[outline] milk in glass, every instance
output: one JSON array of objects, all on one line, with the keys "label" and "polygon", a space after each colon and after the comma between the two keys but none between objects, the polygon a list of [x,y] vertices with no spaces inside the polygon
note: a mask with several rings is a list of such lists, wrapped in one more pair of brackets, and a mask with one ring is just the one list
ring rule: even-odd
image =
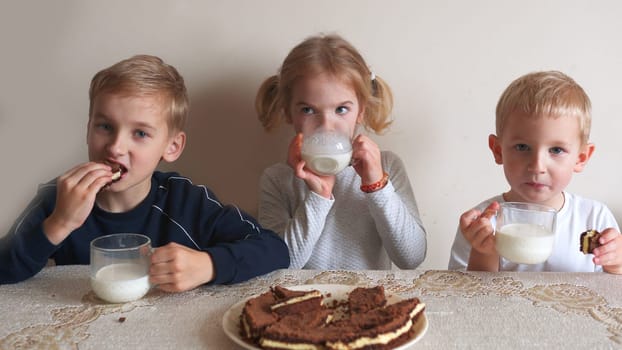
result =
[{"label": "milk in glass", "polygon": [[91,277],[91,285],[94,291],[100,298],[112,303],[122,303],[140,299],[149,291],[150,287],[147,271],[143,265],[132,263],[117,263],[104,266],[98,270],[94,277]]},{"label": "milk in glass", "polygon": [[320,175],[335,175],[347,167],[350,163],[352,155],[352,146],[348,135],[333,131],[329,131],[321,130],[304,138],[301,150],[301,156],[310,170]]},{"label": "milk in glass", "polygon": [[527,223],[513,223],[502,226],[496,233],[496,248],[499,254],[511,261],[516,263],[531,264],[541,263],[547,260],[552,252],[554,241],[554,233],[541,226]]},{"label": "milk in glass", "polygon": [[128,233],[119,233],[98,237],[91,241],[90,252],[90,276],[91,286],[96,295],[103,300],[112,303],[122,303],[140,299],[149,291],[150,287],[148,272],[150,266],[151,244],[150,238],[142,234]]}]

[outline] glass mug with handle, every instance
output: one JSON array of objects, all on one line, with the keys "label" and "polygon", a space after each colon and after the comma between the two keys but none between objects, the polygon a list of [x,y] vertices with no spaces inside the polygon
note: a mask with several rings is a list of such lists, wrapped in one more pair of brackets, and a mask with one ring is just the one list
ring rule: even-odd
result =
[{"label": "glass mug with handle", "polygon": [[90,269],[91,287],[98,297],[110,303],[123,303],[140,299],[150,290],[149,275],[151,248],[151,239],[144,235],[132,233],[119,233],[98,237],[92,241],[90,247]]},{"label": "glass mug with handle", "polygon": [[497,252],[505,258],[513,262],[523,264],[537,264],[545,262],[552,253],[555,237],[555,224],[557,211],[551,207],[536,204],[517,202],[502,202],[493,221],[495,233],[495,244]]},{"label": "glass mug with handle", "polygon": [[346,121],[333,116],[323,117],[330,120],[326,122],[319,122],[317,118],[308,118],[304,121],[302,129],[303,133],[303,139],[301,151],[301,157],[306,162],[306,167],[315,173],[324,176],[337,174],[350,165],[352,156],[352,131]]}]

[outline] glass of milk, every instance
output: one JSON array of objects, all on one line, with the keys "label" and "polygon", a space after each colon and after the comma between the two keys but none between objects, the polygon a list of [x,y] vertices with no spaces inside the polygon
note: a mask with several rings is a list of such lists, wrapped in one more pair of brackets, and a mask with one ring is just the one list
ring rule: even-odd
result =
[{"label": "glass of milk", "polygon": [[352,154],[351,132],[346,123],[337,121],[329,125],[316,125],[309,123],[303,126],[303,141],[301,151],[301,157],[305,162],[308,169],[319,175],[335,175],[350,165]]},{"label": "glass of milk", "polygon": [[513,202],[500,203],[500,208],[496,215],[495,234],[495,241],[497,252],[505,258],[515,263],[528,264],[536,264],[546,262],[553,250],[556,215],[557,211],[553,208],[536,204]]},{"label": "glass of milk", "polygon": [[148,271],[149,272],[151,249],[151,239],[144,235],[132,233],[119,233],[104,236],[94,239],[90,246],[90,276],[92,289],[99,298],[111,303],[123,303],[140,299],[149,291],[150,287]]}]

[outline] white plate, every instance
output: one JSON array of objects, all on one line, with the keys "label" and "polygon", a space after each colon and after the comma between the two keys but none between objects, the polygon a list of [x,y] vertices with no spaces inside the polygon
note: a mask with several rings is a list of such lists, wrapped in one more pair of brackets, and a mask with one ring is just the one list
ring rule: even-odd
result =
[{"label": "white plate", "polygon": [[[243,307],[247,300],[257,296],[253,296],[249,298],[238,302],[229,308],[225,313],[223,317],[223,328],[228,337],[237,344],[247,349],[254,350],[261,350],[260,348],[252,344],[247,343],[240,335],[240,317]],[[329,302],[335,299],[340,300],[347,300],[347,294],[357,286],[347,285],[324,284],[312,284],[308,285],[286,286],[287,289],[303,291],[312,290],[319,290],[324,296],[325,302]],[[425,312],[419,318],[415,326],[415,332],[413,338],[407,342],[393,350],[398,350],[407,348],[421,339],[426,332],[428,327],[428,322]],[[394,295],[387,295],[387,304],[392,304],[403,299]]]}]

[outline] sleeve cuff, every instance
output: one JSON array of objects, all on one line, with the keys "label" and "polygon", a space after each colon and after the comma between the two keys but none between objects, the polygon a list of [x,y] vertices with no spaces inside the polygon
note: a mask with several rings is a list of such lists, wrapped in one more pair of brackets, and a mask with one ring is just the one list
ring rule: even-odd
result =
[{"label": "sleeve cuff", "polygon": [[235,274],[235,262],[226,248],[222,247],[210,247],[205,250],[210,256],[212,260],[214,274],[214,278],[207,284],[227,284],[231,282],[234,278]]}]

